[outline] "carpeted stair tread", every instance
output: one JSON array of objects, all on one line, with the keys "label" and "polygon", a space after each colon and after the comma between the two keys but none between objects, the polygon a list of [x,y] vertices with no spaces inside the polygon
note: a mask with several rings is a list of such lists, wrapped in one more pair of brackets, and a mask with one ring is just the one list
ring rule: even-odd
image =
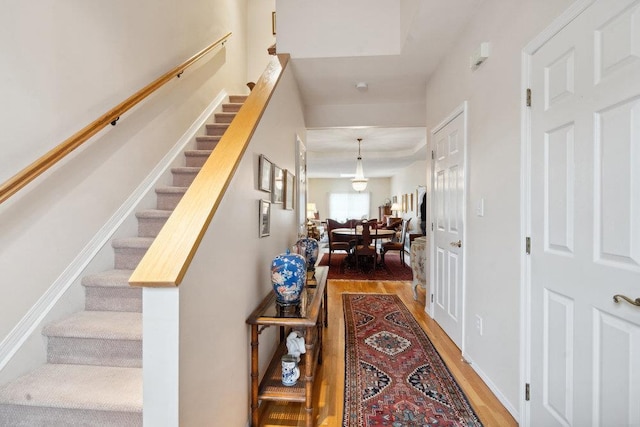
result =
[{"label": "carpeted stair tread", "polygon": [[156,193],[162,193],[183,194],[187,191],[188,187],[176,186],[157,186],[155,190]]},{"label": "carpeted stair tread", "polygon": [[142,312],[142,288],[130,286],[128,282],[133,270],[125,269],[114,269],[88,275],[82,278],[82,284],[85,288],[85,309],[89,311],[117,311],[138,312]]},{"label": "carpeted stair tread", "polygon": [[129,287],[128,281],[133,271],[134,270],[122,269],[114,269],[86,275],[82,279],[82,285],[86,287]]},{"label": "carpeted stair tread", "polygon": [[230,95],[229,98],[229,102],[232,103],[243,103],[247,100],[248,96],[249,95]]},{"label": "carpeted stair tread", "polygon": [[235,112],[237,113],[239,111],[243,104],[241,103],[233,103],[229,102],[231,103],[224,103],[222,106],[222,111],[225,112]]},{"label": "carpeted stair tread", "polygon": [[155,192],[157,196],[157,204],[156,208],[162,210],[171,210],[175,208],[188,189],[188,187],[166,186],[160,186],[155,188]]},{"label": "carpeted stair tread", "polygon": [[204,141],[217,142],[221,139],[221,135],[201,135],[203,136],[198,136],[196,137],[196,141]]},{"label": "carpeted stair tread", "polygon": [[221,136],[210,136],[200,136],[196,137],[196,143],[197,149],[202,150],[211,150],[215,149],[216,145],[220,140]]},{"label": "carpeted stair tread", "polygon": [[132,368],[55,364],[46,364],[9,383],[0,388],[0,413],[3,409],[3,404],[107,411],[142,412],[142,368]]},{"label": "carpeted stair tread", "polygon": [[200,171],[202,167],[198,167],[178,166],[180,167],[175,167],[171,168],[172,173],[196,173]]},{"label": "carpeted stair tread", "polygon": [[167,219],[171,215],[173,211],[171,210],[147,209],[145,210],[137,211],[135,215],[139,219]]},{"label": "carpeted stair tread", "polygon": [[215,136],[219,136],[223,135],[226,130],[229,126],[229,124],[214,123],[212,124],[205,124],[206,132],[209,135]]},{"label": "carpeted stair tread", "polygon": [[173,185],[180,186],[190,186],[193,181],[202,168],[199,166],[195,167],[195,166],[183,166],[179,167],[170,168],[173,176]]},{"label": "carpeted stair tread", "polygon": [[220,123],[231,123],[231,122],[236,115],[236,113],[234,112],[221,112],[219,113],[215,113],[214,118],[215,116],[215,122]]},{"label": "carpeted stair tread", "polygon": [[184,152],[185,158],[185,162],[187,167],[202,167],[210,156],[213,150],[206,150],[199,149],[195,150],[188,150]]},{"label": "carpeted stair tread", "polygon": [[138,249],[149,248],[151,244],[155,239],[151,237],[125,237],[123,238],[117,238],[113,239],[112,243],[112,247],[117,249],[120,248],[134,248]]},{"label": "carpeted stair tread", "polygon": [[81,311],[61,320],[50,323],[43,328],[43,334],[50,337],[66,337],[100,339],[127,340],[142,340],[142,314],[134,312],[90,311]]},{"label": "carpeted stair tread", "polygon": [[188,150],[184,152],[185,157],[208,157],[212,152],[212,150]]}]

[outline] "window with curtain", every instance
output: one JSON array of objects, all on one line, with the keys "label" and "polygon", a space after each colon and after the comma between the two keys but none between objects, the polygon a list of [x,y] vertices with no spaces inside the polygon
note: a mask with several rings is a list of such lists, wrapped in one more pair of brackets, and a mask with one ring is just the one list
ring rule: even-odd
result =
[{"label": "window with curtain", "polygon": [[338,221],[343,222],[348,219],[355,219],[368,218],[370,210],[370,193],[361,192],[359,193],[329,193],[329,217]]}]

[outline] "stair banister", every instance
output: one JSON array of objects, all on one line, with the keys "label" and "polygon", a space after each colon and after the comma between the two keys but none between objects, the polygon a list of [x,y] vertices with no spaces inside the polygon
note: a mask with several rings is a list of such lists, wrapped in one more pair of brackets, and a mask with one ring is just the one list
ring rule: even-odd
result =
[{"label": "stair banister", "polygon": [[179,76],[189,67],[217,47],[225,44],[233,33],[229,32],[181,64],[172,69],[128,98],[88,125],[52,149],[44,155],[9,179],[0,186],[0,205],[17,192],[85,142],[109,124],[114,125],[122,115],[174,78]]},{"label": "stair banister", "polygon": [[157,236],[131,276],[129,282],[131,286],[152,287],[174,287],[180,284],[206,230],[220,203],[275,89],[289,61],[289,54],[279,54],[271,59],[265,71],[256,84],[245,102],[192,183]]}]

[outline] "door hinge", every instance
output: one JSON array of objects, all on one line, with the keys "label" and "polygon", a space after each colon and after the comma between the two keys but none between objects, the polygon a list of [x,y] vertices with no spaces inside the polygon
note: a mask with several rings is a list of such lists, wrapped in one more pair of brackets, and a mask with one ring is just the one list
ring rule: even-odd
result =
[{"label": "door hinge", "polygon": [[530,385],[531,384],[527,383],[525,385],[525,401],[530,401]]},{"label": "door hinge", "polygon": [[526,91],[526,105],[527,107],[531,107],[532,103],[532,93],[530,88],[527,88]]},{"label": "door hinge", "polygon": [[430,299],[431,299],[431,303],[435,302],[434,301],[434,296],[435,295],[431,294]]},{"label": "door hinge", "polygon": [[434,229],[434,225],[435,224],[431,223],[431,231],[435,230]]},{"label": "door hinge", "polygon": [[528,236],[527,235],[525,242],[525,246],[526,254],[530,254],[531,252],[531,238]]},{"label": "door hinge", "polygon": [[435,158],[435,154],[433,150],[432,149],[431,154],[432,160],[436,159]]}]

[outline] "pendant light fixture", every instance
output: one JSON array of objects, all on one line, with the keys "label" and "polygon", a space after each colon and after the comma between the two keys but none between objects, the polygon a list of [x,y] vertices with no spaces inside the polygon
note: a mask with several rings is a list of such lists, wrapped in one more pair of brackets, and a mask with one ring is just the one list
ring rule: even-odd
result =
[{"label": "pendant light fixture", "polygon": [[363,138],[358,138],[358,155],[357,159],[356,168],[355,178],[352,179],[352,186],[355,191],[360,192],[365,190],[367,186],[368,179],[365,178],[363,173],[362,160],[360,150],[360,145]]}]

